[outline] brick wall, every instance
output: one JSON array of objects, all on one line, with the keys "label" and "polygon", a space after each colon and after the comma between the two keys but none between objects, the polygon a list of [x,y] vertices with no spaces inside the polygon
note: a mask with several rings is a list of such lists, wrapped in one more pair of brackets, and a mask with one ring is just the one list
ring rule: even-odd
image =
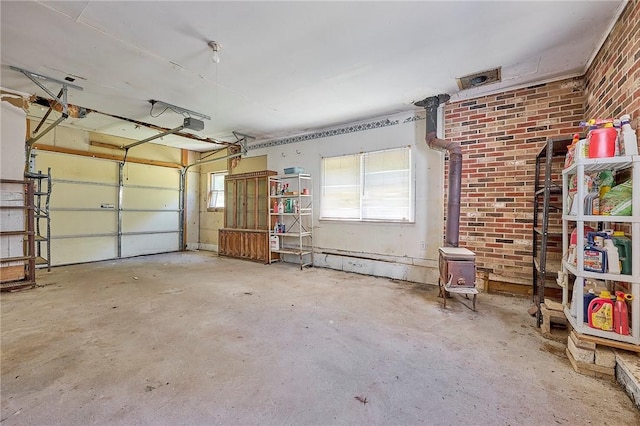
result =
[{"label": "brick wall", "polygon": [[631,115],[633,121],[632,126],[637,132],[640,127],[640,1],[632,0],[628,4],[585,75],[585,108],[586,116],[590,118],[606,118],[611,117],[618,118],[623,114],[627,113]]},{"label": "brick wall", "polygon": [[640,134],[640,0],[631,0],[584,76],[449,104],[445,111],[445,138],[462,143],[463,159],[460,244],[476,252],[478,269],[487,272],[492,280],[526,284],[531,282],[532,205],[536,156],[549,136],[568,136],[583,129],[578,128],[579,121],[588,118],[618,117],[625,113],[632,114],[632,127]]},{"label": "brick wall", "polygon": [[578,124],[584,117],[584,81],[581,77],[526,88],[460,102],[448,104],[445,111],[445,138],[462,143],[463,164],[460,230],[460,245],[470,249],[476,253],[478,270],[487,272],[491,280],[530,285],[532,270],[532,225],[535,159],[549,137],[560,136],[569,136],[579,130]]},{"label": "brick wall", "polygon": [[[631,123],[640,141],[640,1],[632,0],[628,4],[587,71],[585,75],[585,115],[589,118],[618,118],[623,114],[630,114],[632,119]],[[628,225],[617,225],[616,229],[624,230],[628,235],[632,231]],[[629,177],[623,174],[618,183]]]}]

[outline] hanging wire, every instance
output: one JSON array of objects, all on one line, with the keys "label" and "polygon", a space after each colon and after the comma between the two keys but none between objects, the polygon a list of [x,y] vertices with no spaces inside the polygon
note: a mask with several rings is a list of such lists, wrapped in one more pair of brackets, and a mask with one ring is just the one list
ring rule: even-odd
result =
[{"label": "hanging wire", "polygon": [[158,114],[154,116],[153,113],[153,111],[155,104],[156,103],[152,103],[149,115],[154,118],[160,117],[163,114],[169,109],[169,107],[165,107],[165,109],[161,112]]},{"label": "hanging wire", "polygon": [[170,109],[171,110],[177,114],[184,116],[183,117],[189,118],[192,116],[186,111],[180,111],[173,108],[169,106],[165,107],[163,111],[156,115],[153,115],[153,110],[155,105],[155,101],[154,103],[152,103],[149,115],[154,118],[160,117],[163,114],[168,110]]}]

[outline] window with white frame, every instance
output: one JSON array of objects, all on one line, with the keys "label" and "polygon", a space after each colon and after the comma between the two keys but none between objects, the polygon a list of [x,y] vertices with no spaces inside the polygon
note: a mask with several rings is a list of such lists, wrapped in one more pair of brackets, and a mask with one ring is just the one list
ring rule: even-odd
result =
[{"label": "window with white frame", "polygon": [[399,148],[334,157],[322,158],[322,189],[320,203],[320,219],[364,221],[414,222],[413,172],[410,147]]},{"label": "window with white frame", "polygon": [[224,209],[224,183],[227,172],[225,171],[223,172],[209,173],[208,209]]}]

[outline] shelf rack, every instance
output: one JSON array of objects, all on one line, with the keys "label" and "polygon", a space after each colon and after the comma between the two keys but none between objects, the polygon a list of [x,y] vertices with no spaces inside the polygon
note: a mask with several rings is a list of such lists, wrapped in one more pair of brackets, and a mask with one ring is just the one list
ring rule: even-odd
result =
[{"label": "shelf rack", "polygon": [[561,244],[562,228],[560,224],[562,207],[559,203],[552,202],[562,195],[561,177],[562,165],[572,139],[564,137],[548,138],[546,143],[536,156],[536,160],[533,203],[532,234],[532,297],[537,309],[536,318],[537,327],[541,327],[542,319],[541,307],[544,302],[545,292],[548,280],[553,279],[561,267]]},{"label": "shelf rack", "polygon": [[[36,172],[29,172],[25,173],[25,178],[32,180],[34,183],[34,208],[35,228],[36,264],[41,267],[46,267],[49,272],[51,271],[51,228],[50,205],[50,200],[52,189],[52,183],[51,168],[48,168],[46,175],[40,171]],[[43,251],[43,244],[45,248]]]},{"label": "shelf rack", "polygon": [[[627,283],[634,297],[631,303],[631,312],[630,335],[627,336],[590,327],[583,320],[584,297],[569,301],[570,291],[567,282],[563,287],[563,296],[562,300],[565,314],[574,329],[579,333],[636,345],[640,345],[640,255],[640,186],[640,155],[619,157],[586,159],[577,158],[575,163],[563,171],[563,248],[566,253],[569,248],[569,223],[575,223],[577,236],[576,253],[576,265],[571,264],[566,259],[562,261],[563,272],[576,276],[574,294],[583,295],[585,279],[594,279]],[[584,224],[590,222],[600,222],[612,224],[625,224],[631,229],[632,261],[631,275],[592,272],[584,270]],[[632,216],[584,215],[584,205],[582,201],[587,192],[584,186],[584,174],[608,170],[615,172],[625,171],[631,168],[632,190]],[[573,198],[577,201],[577,215],[571,215],[568,199],[568,182],[574,174],[577,179],[577,191]],[[575,318],[572,314],[570,303],[575,304]]]},{"label": "shelf rack", "polygon": [[[312,180],[310,174],[293,174],[289,175],[275,176],[269,178],[270,195],[269,199],[271,224],[283,224],[285,233],[273,228],[270,231],[270,239],[278,238],[277,248],[270,247],[270,263],[280,260],[286,260],[285,256],[294,257],[302,270],[306,266],[313,266],[313,204],[311,192]],[[294,211],[290,210],[279,212],[277,207],[280,203],[291,206],[295,204]],[[277,193],[277,187],[283,188],[287,183],[291,186],[287,193]]]},{"label": "shelf rack", "polygon": [[[3,241],[2,253],[8,255],[0,258],[0,267],[2,271],[2,278],[0,282],[0,289],[4,291],[34,286],[36,282],[36,276],[35,272],[36,264],[34,205],[34,182],[30,180],[22,180],[0,179],[0,184],[3,193],[20,194],[19,198],[13,199],[13,195],[1,197],[0,211],[3,217],[0,235]],[[19,256],[11,255],[11,247],[19,245],[18,239],[22,239],[22,249]],[[23,212],[20,220],[11,218],[13,211]],[[19,188],[14,190],[5,190],[10,187]],[[15,223],[15,227],[11,226]]]}]

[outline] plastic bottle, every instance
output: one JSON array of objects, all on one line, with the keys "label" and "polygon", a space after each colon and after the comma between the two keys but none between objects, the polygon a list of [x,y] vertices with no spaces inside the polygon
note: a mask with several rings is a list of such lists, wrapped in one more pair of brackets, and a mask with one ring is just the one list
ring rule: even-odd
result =
[{"label": "plastic bottle", "polygon": [[571,145],[567,148],[567,153],[565,157],[564,169],[570,166],[574,163],[576,155],[576,151],[579,139],[579,134],[577,133],[572,136],[573,137]]},{"label": "plastic bottle", "polygon": [[614,155],[612,156],[621,156],[619,140],[620,130],[620,126],[615,127],[617,126],[615,124],[617,120],[613,120],[613,122],[608,122],[603,125],[603,128],[613,128],[617,131],[616,132],[614,144]]},{"label": "plastic bottle", "polygon": [[279,237],[275,235],[271,235],[270,238],[270,250],[275,251],[280,249]]},{"label": "plastic bottle", "polygon": [[590,232],[588,235],[588,243],[584,246],[583,263],[583,269],[587,271],[603,273],[607,271],[607,253],[605,249],[597,247],[595,243],[595,236],[602,236],[607,237],[605,233]]},{"label": "plastic bottle", "polygon": [[627,237],[625,235],[623,231],[613,231],[612,241],[618,250],[619,259],[621,267],[621,273],[627,275],[631,275],[631,270],[632,266],[631,262],[632,258],[631,248],[632,250],[631,240]]},{"label": "plastic bottle", "polygon": [[626,114],[621,117],[620,120],[622,124],[622,130],[620,135],[623,141],[622,145],[624,150],[621,154],[624,155],[638,155],[638,151],[637,138],[635,131],[631,128],[630,121],[630,115]]},{"label": "plastic bottle", "polygon": [[618,134],[616,141],[615,150],[615,156],[619,156],[623,155],[624,150],[623,143],[621,136],[620,136],[622,131],[621,128],[621,121],[618,119],[614,119],[613,122],[613,126],[616,130]]},{"label": "plastic bottle", "polygon": [[623,335],[629,335],[629,321],[628,310],[626,300],[631,300],[634,298],[630,294],[626,294],[617,290],[616,295],[616,301],[614,306],[613,315],[613,328],[616,333]]},{"label": "plastic bottle", "polygon": [[590,327],[607,331],[613,331],[613,317],[614,303],[611,299],[610,291],[602,291],[599,297],[595,298],[589,303],[588,314],[588,322]]},{"label": "plastic bottle", "polygon": [[608,273],[615,274],[620,274],[621,272],[619,257],[618,248],[614,244],[611,238],[606,238],[604,241],[604,248],[607,254],[607,261]]},{"label": "plastic bottle", "polygon": [[278,213],[284,213],[284,205],[281,199],[278,203]]},{"label": "plastic bottle", "polygon": [[593,289],[589,289],[589,291],[583,295],[583,321],[587,323],[588,323],[589,319],[589,310],[589,305],[593,299],[594,300],[597,297]]},{"label": "plastic bottle", "polygon": [[580,139],[578,142],[576,149],[576,156],[575,154],[576,159],[580,159],[580,158],[584,159],[589,157],[588,152],[589,154],[589,140],[585,138],[586,139]]}]

